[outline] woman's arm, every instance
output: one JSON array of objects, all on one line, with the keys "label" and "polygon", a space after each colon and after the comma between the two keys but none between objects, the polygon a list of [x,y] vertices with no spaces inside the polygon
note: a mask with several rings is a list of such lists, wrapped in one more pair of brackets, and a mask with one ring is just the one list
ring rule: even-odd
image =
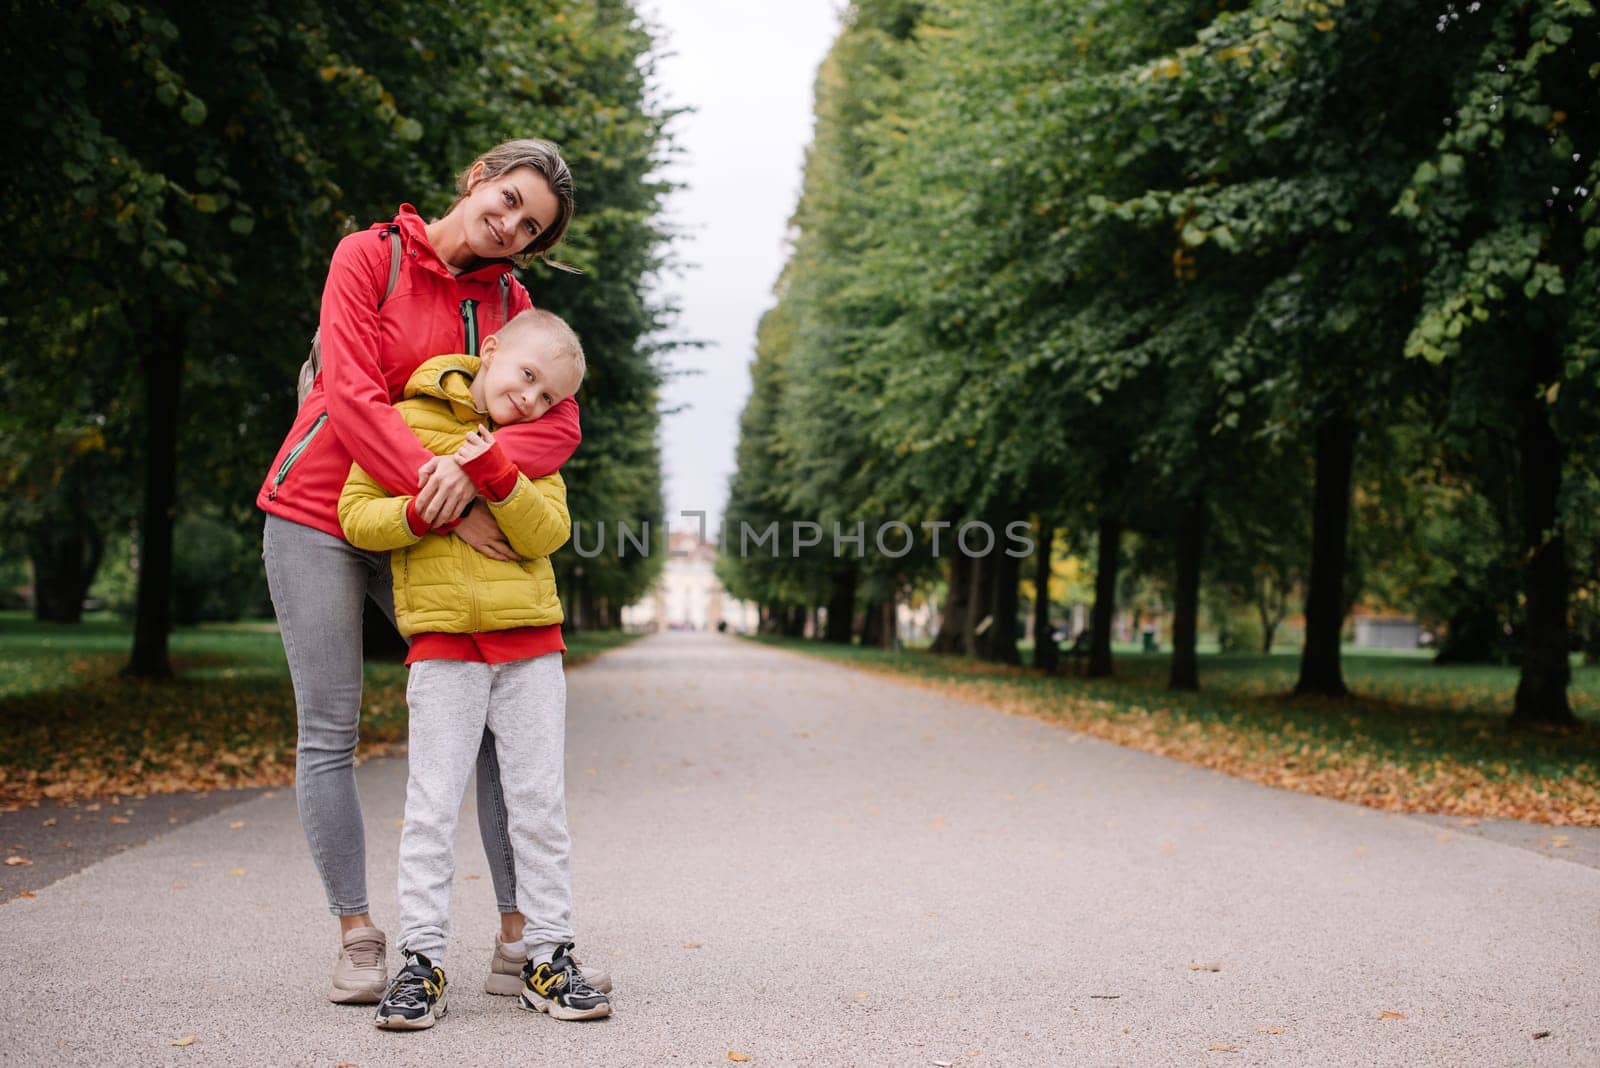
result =
[{"label": "woman's arm", "polygon": [[509,425],[496,430],[496,437],[511,460],[521,472],[531,478],[538,478],[558,471],[573,455],[582,440],[578,406],[575,398],[567,397],[534,422]]},{"label": "woman's arm", "polygon": [[376,230],[349,235],[336,247],[323,293],[320,318],[322,372],[330,425],[355,462],[391,494],[412,494],[418,489],[418,471],[431,457],[393,407],[379,359],[382,336],[379,311],[389,267],[388,241],[402,240],[398,233],[380,239]]}]

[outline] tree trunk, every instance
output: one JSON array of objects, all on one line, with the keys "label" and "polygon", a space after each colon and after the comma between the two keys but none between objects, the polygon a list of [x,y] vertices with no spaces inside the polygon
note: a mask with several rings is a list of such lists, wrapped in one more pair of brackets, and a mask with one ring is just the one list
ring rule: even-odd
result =
[{"label": "tree trunk", "polygon": [[1255,586],[1255,604],[1262,630],[1262,643],[1261,652],[1265,655],[1272,653],[1276,633],[1287,613],[1287,605],[1289,594],[1289,584],[1277,580],[1270,573],[1261,575]]},{"label": "tree trunk", "polygon": [[849,644],[851,640],[857,578],[856,568],[842,564],[834,569],[831,576],[832,585],[824,640],[838,644]]},{"label": "tree trunk", "polygon": [[1434,661],[1437,665],[1503,663],[1503,647],[1505,640],[1499,611],[1493,604],[1476,604],[1456,610],[1451,616]]},{"label": "tree trunk", "polygon": [[51,515],[30,531],[27,541],[33,572],[34,600],[34,618],[40,622],[69,624],[81,622],[83,601],[103,559],[104,537],[92,520],[77,509],[70,509],[59,515]]},{"label": "tree trunk", "polygon": [[893,651],[898,645],[898,631],[897,598],[892,595],[881,604],[883,619],[880,632],[882,648]]},{"label": "tree trunk", "polygon": [[982,644],[982,654],[985,660],[1018,666],[1021,661],[1017,646],[1018,638],[1018,589],[1021,560],[1000,548],[991,555],[993,578],[990,605],[991,625]]},{"label": "tree trunk", "polygon": [[962,651],[970,604],[971,558],[958,551],[950,559],[948,582],[948,593],[938,632],[929,648],[931,652],[941,654],[954,654]]},{"label": "tree trunk", "polygon": [[968,589],[968,613],[967,624],[963,630],[961,651],[968,656],[982,656],[993,624],[992,609],[994,578],[993,549],[989,555],[971,558],[971,566]]},{"label": "tree trunk", "polygon": [[1347,693],[1342,677],[1340,641],[1346,601],[1344,589],[1355,435],[1354,421],[1341,410],[1326,416],[1317,428],[1311,564],[1307,586],[1305,640],[1295,693],[1339,697]]},{"label": "tree trunk", "polygon": [[1523,504],[1526,613],[1521,671],[1511,722],[1521,725],[1569,725],[1575,722],[1566,694],[1570,676],[1567,614],[1569,577],[1558,513],[1563,449],[1552,424],[1543,389],[1559,375],[1558,351],[1547,333],[1535,330],[1531,339],[1533,354],[1529,387],[1521,392],[1518,442]]},{"label": "tree trunk", "polygon": [[783,633],[785,637],[801,638],[805,635],[807,612],[805,606],[792,606],[785,611],[783,629]]},{"label": "tree trunk", "polygon": [[1197,491],[1185,508],[1175,547],[1177,570],[1174,589],[1173,650],[1168,683],[1169,689],[1192,691],[1199,689],[1197,642],[1199,601],[1207,511],[1203,494]]},{"label": "tree trunk", "polygon": [[145,477],[140,532],[140,563],[137,581],[135,631],[130,660],[121,674],[136,678],[166,678],[171,676],[168,641],[171,628],[171,581],[173,557],[173,528],[176,492],[177,437],[179,422],[184,333],[179,320],[158,317],[142,354],[145,395]]},{"label": "tree trunk", "polygon": [[1091,613],[1090,653],[1087,673],[1089,677],[1109,677],[1113,671],[1111,637],[1122,527],[1121,518],[1102,514],[1097,525],[1097,555],[1094,604]]},{"label": "tree trunk", "polygon": [[1054,632],[1050,616],[1050,585],[1054,528],[1047,523],[1041,523],[1040,538],[1035,555],[1033,630],[1034,644],[1033,666],[1045,675],[1054,675],[1059,669],[1060,653],[1053,636]]},{"label": "tree trunk", "polygon": [[882,643],[882,628],[883,618],[881,601],[873,599],[867,601],[863,614],[859,640],[861,646],[872,648],[880,647]]}]

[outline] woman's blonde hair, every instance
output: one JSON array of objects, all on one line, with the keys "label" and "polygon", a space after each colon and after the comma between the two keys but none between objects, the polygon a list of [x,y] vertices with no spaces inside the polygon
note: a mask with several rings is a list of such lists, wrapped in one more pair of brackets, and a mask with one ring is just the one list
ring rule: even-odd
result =
[{"label": "woman's blonde hair", "polygon": [[519,266],[528,267],[536,260],[556,268],[576,273],[576,269],[566,264],[550,260],[546,254],[563,240],[575,212],[574,184],[570,171],[556,144],[547,140],[527,138],[505,141],[479,156],[470,166],[459,174],[456,181],[457,199],[451,206],[452,210],[473,188],[472,172],[481,163],[484,167],[479,182],[500,176],[520,167],[530,167],[545,178],[557,200],[558,210],[551,225],[539,233],[527,249],[512,258]]}]

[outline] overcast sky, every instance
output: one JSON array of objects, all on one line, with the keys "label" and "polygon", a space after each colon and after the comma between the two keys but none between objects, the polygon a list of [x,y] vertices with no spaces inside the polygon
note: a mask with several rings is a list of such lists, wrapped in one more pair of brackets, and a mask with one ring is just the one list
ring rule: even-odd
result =
[{"label": "overcast sky", "polygon": [[669,218],[686,233],[675,249],[685,268],[661,283],[683,311],[673,335],[705,341],[707,347],[674,354],[674,367],[701,372],[668,382],[663,406],[684,409],[663,419],[661,433],[668,515],[673,531],[693,526],[676,515],[686,509],[709,511],[713,532],[724,507],[737,442],[739,413],[746,397],[757,321],[773,302],[772,287],[786,255],[784,234],[798,194],[804,150],[811,137],[813,84],[816,69],[838,30],[840,3],[829,0],[642,0],[641,10],[660,30],[667,56],[658,66],[659,85],[668,104],[696,109],[673,125],[681,155],[667,176],[684,185],[669,201]]}]

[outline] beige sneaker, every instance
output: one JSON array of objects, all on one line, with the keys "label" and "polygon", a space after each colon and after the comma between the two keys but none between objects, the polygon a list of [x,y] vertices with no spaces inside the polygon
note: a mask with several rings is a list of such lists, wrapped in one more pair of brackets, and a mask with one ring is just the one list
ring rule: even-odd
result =
[{"label": "beige sneaker", "polygon": [[[488,977],[485,984],[485,991],[490,994],[505,996],[519,996],[523,988],[522,970],[526,960],[526,954],[515,956],[507,952],[497,936],[494,941],[495,948]],[[586,982],[598,991],[608,994],[612,992],[612,979],[606,972],[581,966],[581,962],[576,962]]]},{"label": "beige sneaker", "polygon": [[341,951],[336,961],[331,983],[329,997],[332,1002],[343,1004],[378,1004],[387,986],[386,953],[386,935],[376,927],[353,928],[343,936]]}]

